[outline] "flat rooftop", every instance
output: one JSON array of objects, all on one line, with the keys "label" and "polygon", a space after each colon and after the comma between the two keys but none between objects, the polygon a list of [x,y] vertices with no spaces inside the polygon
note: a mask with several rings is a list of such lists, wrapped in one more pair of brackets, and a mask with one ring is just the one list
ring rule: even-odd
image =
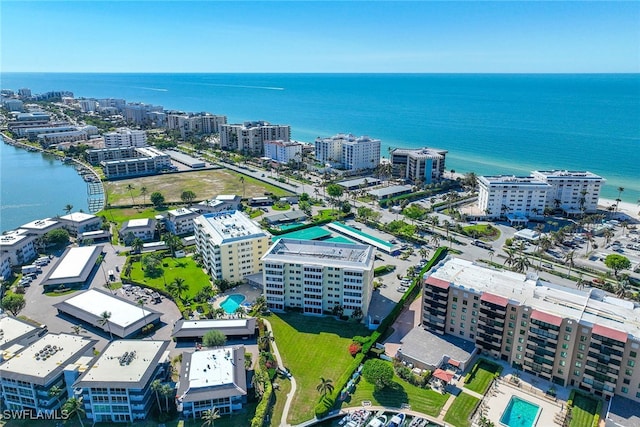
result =
[{"label": "flat rooftop", "polygon": [[486,184],[495,185],[526,185],[543,188],[551,188],[551,186],[545,182],[539,180],[531,176],[498,175],[496,176],[482,176],[478,177],[478,180]]},{"label": "flat rooftop", "polygon": [[125,328],[145,318],[149,315],[158,313],[156,311],[138,305],[123,299],[117,298],[107,293],[91,289],[71,297],[61,303],[55,304],[56,307],[63,304],[66,306],[94,316],[98,319],[105,310],[111,313],[109,323]]},{"label": "flat rooftop", "polygon": [[357,244],[351,244],[309,240],[291,239],[280,239],[277,243],[273,244],[261,260],[266,261],[273,261],[303,263],[309,265],[317,264],[320,265],[330,265],[343,268],[370,268],[373,264],[374,250],[372,246]]},{"label": "flat rooftop", "polygon": [[[254,334],[256,327],[256,318],[249,317],[242,319],[227,319],[187,320],[178,320],[173,328],[172,336],[178,338],[188,338],[186,337],[197,338],[201,337],[208,331],[214,329],[218,330],[228,336],[245,336]],[[261,278],[262,273],[259,273]]]},{"label": "flat rooftop", "polygon": [[604,179],[600,176],[588,171],[580,171],[558,170],[552,170],[542,171],[538,170],[532,172],[535,174],[539,174],[552,179],[572,178],[591,179],[601,180]]},{"label": "flat rooftop", "polygon": [[363,241],[376,247],[380,247],[388,251],[392,249],[394,245],[379,238],[363,232],[345,224],[334,222],[327,225],[332,229],[339,231],[351,236],[359,239]]},{"label": "flat rooftop", "polygon": [[25,229],[32,230],[45,230],[59,223],[58,221],[50,218],[44,218],[46,219],[41,219],[30,222],[23,225],[19,228]]},{"label": "flat rooftop", "polygon": [[189,388],[197,388],[214,387],[234,383],[236,379],[235,376],[235,366],[234,351],[230,348],[220,348],[211,350],[197,351],[192,354],[187,380],[189,384]]},{"label": "flat rooftop", "polygon": [[391,151],[391,155],[408,155],[414,157],[423,157],[440,158],[449,151],[446,150],[433,148],[423,147],[424,148],[412,149],[408,149],[398,148]]},{"label": "flat rooftop", "polygon": [[364,185],[370,186],[379,184],[381,182],[379,179],[372,177],[366,177],[362,178],[355,179],[342,181],[337,183],[339,185],[346,188],[349,188],[357,186]]},{"label": "flat rooftop", "polygon": [[72,222],[74,222],[78,223],[90,220],[97,218],[97,216],[92,214],[81,212],[74,212],[76,213],[71,213],[60,217],[60,219]]},{"label": "flat rooftop", "polygon": [[411,330],[402,340],[402,345],[399,351],[404,355],[421,362],[429,366],[439,367],[445,356],[462,362],[466,362],[470,359],[475,347],[475,343],[447,334],[443,335],[439,335],[426,330],[419,326]]},{"label": "flat rooftop", "polygon": [[15,340],[17,340],[32,333],[38,328],[28,323],[9,316],[0,317],[0,348],[4,348],[8,344]]},{"label": "flat rooftop", "polygon": [[128,220],[126,224],[127,228],[138,227],[145,227],[152,226],[152,222],[153,220],[149,218],[141,218],[139,219],[134,219]]},{"label": "flat rooftop", "polygon": [[171,210],[167,212],[168,215],[176,217],[191,216],[196,215],[198,214],[194,211],[190,209],[186,208],[179,208],[177,209]]},{"label": "flat rooftop", "polygon": [[111,342],[95,362],[73,386],[78,387],[93,387],[107,383],[109,387],[124,387],[138,384],[143,388],[150,378],[164,354],[169,343],[168,341],[130,340],[118,340]]},{"label": "flat rooftop", "polygon": [[386,196],[390,196],[406,192],[412,192],[413,187],[409,185],[395,185],[393,186],[384,187],[376,189],[370,190],[369,189],[368,193],[374,196],[379,198],[383,198]]},{"label": "flat rooftop", "polygon": [[4,378],[18,379],[38,384],[45,385],[49,381],[68,364],[80,357],[96,343],[96,341],[83,336],[61,333],[63,334],[48,334],[39,340],[35,342],[13,357],[0,365],[0,375]]},{"label": "flat rooftop", "polygon": [[260,227],[240,211],[230,211],[214,213],[208,213],[195,218],[196,224],[202,224],[217,245],[236,241],[253,239],[268,236]]},{"label": "flat rooftop", "polygon": [[240,196],[234,195],[219,195],[217,196],[216,196],[215,200],[230,202],[234,201]]},{"label": "flat rooftop", "polygon": [[539,280],[534,274],[525,275],[518,273],[488,268],[462,259],[449,257],[437,265],[429,276],[442,280],[459,289],[464,289],[477,293],[487,292],[507,299],[513,303],[529,306],[535,309],[564,318],[570,318],[589,325],[597,324],[630,334],[640,339],[640,308],[631,301],[626,301],[615,297],[599,289],[579,290]]},{"label": "flat rooftop", "polygon": [[307,240],[316,240],[323,239],[327,237],[331,236],[331,233],[325,229],[319,226],[314,226],[316,227],[311,227],[279,235],[280,236],[274,236],[272,240],[275,242],[276,241],[284,238],[288,239]]},{"label": "flat rooftop", "polygon": [[10,247],[25,241],[33,238],[27,235],[27,231],[22,229],[18,229],[7,233],[0,236],[0,246]]},{"label": "flat rooftop", "polygon": [[[47,278],[47,281],[60,280],[67,280],[70,282],[84,281],[88,276],[87,269],[88,265],[91,261],[95,262],[98,256],[102,251],[103,246],[86,246],[84,247],[74,247],[70,248]],[[87,277],[81,277],[86,274]]]}]

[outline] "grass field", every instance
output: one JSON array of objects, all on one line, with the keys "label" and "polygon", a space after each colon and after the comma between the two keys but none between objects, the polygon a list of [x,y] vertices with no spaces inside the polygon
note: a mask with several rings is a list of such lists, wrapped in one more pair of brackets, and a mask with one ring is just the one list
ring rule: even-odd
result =
[{"label": "grass field", "polygon": [[448,394],[443,395],[437,392],[414,386],[394,376],[394,381],[392,385],[380,391],[375,391],[374,386],[362,378],[358,384],[355,393],[351,396],[349,401],[342,407],[351,406],[361,406],[361,401],[371,401],[373,405],[378,405],[399,408],[402,404],[407,403],[411,406],[411,410],[416,411],[437,417],[450,395]]},{"label": "grass field", "polygon": [[573,408],[571,413],[572,417],[569,427],[591,427],[592,425],[598,402],[595,399],[580,393],[576,393],[573,402]]},{"label": "grass field", "polygon": [[275,426],[281,426],[281,417],[284,409],[284,405],[286,401],[287,396],[291,389],[291,383],[289,379],[282,378],[276,377],[275,383],[279,384],[278,385],[278,389],[274,389],[275,399],[275,403],[273,406],[271,414],[271,421],[270,425]]},{"label": "grass field", "polygon": [[[244,175],[224,169],[216,169],[179,173],[165,174],[114,181],[103,182],[107,196],[107,201],[111,206],[126,205],[150,204],[150,195],[154,192],[160,192],[165,198],[165,202],[170,203],[182,202],[180,197],[183,191],[189,190],[194,192],[197,200],[211,199],[220,194],[243,194],[243,185],[239,177],[244,176],[244,197],[263,196],[266,191],[278,196],[285,196],[291,194],[286,191],[274,186]],[[141,187],[146,187],[147,192],[146,196],[141,194]],[[126,188],[130,185],[134,188],[130,191]]]},{"label": "grass field", "polygon": [[202,268],[198,267],[191,257],[180,258],[175,258],[167,257],[162,260],[164,274],[156,278],[150,278],[145,276],[141,268],[141,262],[132,262],[132,267],[130,276],[133,281],[145,284],[149,287],[166,291],[165,284],[170,284],[177,277],[184,279],[189,286],[189,290],[182,295],[182,299],[189,300],[200,290],[211,286],[210,278],[203,272]]},{"label": "grass field", "polygon": [[352,337],[357,335],[366,336],[370,333],[363,325],[352,322],[338,321],[330,317],[321,317],[305,316],[294,313],[270,315],[267,320],[272,324],[274,336],[285,365],[296,379],[297,385],[297,390],[292,403],[287,422],[297,424],[310,419],[314,417],[314,408],[320,397],[316,387],[322,377],[337,381],[354,360],[347,350]]},{"label": "grass field", "polygon": [[445,415],[444,420],[449,425],[457,427],[468,427],[472,424],[470,418],[471,414],[479,403],[480,399],[463,392],[458,395],[452,405],[450,406]]},{"label": "grass field", "polygon": [[463,227],[465,234],[471,237],[487,241],[492,241],[497,240],[500,236],[500,231],[495,227],[489,224],[477,224]]},{"label": "grass field", "polygon": [[484,359],[479,359],[470,372],[471,374],[464,386],[470,390],[481,394],[485,393],[496,373],[500,373],[502,371],[502,367],[496,364],[490,362]]}]

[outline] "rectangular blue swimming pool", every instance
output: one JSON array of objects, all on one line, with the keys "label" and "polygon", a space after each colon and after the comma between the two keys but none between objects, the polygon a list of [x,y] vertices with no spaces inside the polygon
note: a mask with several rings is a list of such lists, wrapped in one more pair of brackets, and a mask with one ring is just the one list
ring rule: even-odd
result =
[{"label": "rectangular blue swimming pool", "polygon": [[503,414],[500,419],[500,423],[509,427],[531,427],[535,426],[540,408],[539,406],[518,397],[512,396]]}]

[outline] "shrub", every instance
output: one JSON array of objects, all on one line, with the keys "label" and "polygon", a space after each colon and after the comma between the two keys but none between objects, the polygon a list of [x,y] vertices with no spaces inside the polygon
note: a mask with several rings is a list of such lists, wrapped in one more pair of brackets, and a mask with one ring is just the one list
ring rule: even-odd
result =
[{"label": "shrub", "polygon": [[362,345],[358,343],[354,342],[352,342],[349,346],[349,352],[354,358],[356,354],[358,354],[362,349]]},{"label": "shrub", "polygon": [[265,382],[265,389],[262,398],[258,404],[253,418],[251,422],[251,427],[262,427],[265,423],[265,418],[270,409],[273,399],[273,390],[272,385],[270,380]]}]

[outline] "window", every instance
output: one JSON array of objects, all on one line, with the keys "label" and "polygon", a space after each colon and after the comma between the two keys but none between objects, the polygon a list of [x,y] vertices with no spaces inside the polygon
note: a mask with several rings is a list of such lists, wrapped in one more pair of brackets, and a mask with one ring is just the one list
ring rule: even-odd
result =
[{"label": "window", "polygon": [[513,322],[509,322],[508,325],[511,329],[512,328],[514,327],[514,323]]},{"label": "window", "polygon": [[523,320],[524,319],[527,319],[528,317],[528,316],[526,313],[522,315]]},{"label": "window", "polygon": [[517,346],[517,351],[522,351],[523,347],[521,346]]},{"label": "window", "polygon": [[573,375],[576,376],[580,376],[580,370],[576,369],[575,371],[574,369]]},{"label": "window", "polygon": [[451,325],[454,325],[455,324],[455,320],[451,319],[450,322]]},{"label": "window", "polygon": [[563,374],[563,369],[560,369],[560,367],[557,371],[558,374]]},{"label": "window", "polygon": [[577,355],[577,359],[583,359],[584,355],[583,353],[578,353]]},{"label": "window", "polygon": [[630,351],[630,356],[631,358],[635,358],[637,355],[638,354],[634,351]]},{"label": "window", "polygon": [[626,394],[628,393],[628,387],[624,387],[624,385],[621,389],[622,392]]},{"label": "window", "polygon": [[568,325],[565,329],[565,331],[570,333],[572,332],[572,328],[569,326]]},{"label": "window", "polygon": [[521,337],[519,337],[518,340],[519,343],[523,343],[524,341],[525,340]]},{"label": "window", "polygon": [[464,314],[461,315],[461,320],[464,321],[466,320],[466,315]]},{"label": "window", "polygon": [[623,380],[624,385],[625,384],[628,385],[630,384],[630,380],[626,378]]},{"label": "window", "polygon": [[582,342],[586,341],[587,337],[585,336],[580,336],[580,341]]},{"label": "window", "polygon": [[510,314],[510,318],[511,320],[515,320],[516,317],[515,314]]},{"label": "window", "polygon": [[520,360],[522,359],[522,355],[521,354],[517,354],[516,357],[516,359]]},{"label": "window", "polygon": [[564,343],[566,344],[562,344],[562,348],[566,350],[567,348],[568,350],[568,344]]},{"label": "window", "polygon": [[509,345],[510,344],[512,343],[512,339],[511,338],[507,338],[506,341]]},{"label": "window", "polygon": [[577,361],[575,364],[576,367],[582,367],[582,362]]},{"label": "window", "polygon": [[475,327],[473,326],[471,326],[470,329],[470,331],[475,331]]},{"label": "window", "polygon": [[567,356],[567,352],[564,351],[563,350],[560,354],[562,358],[566,358]]},{"label": "window", "polygon": [[585,344],[579,344],[579,350],[584,351],[586,347]]},{"label": "window", "polygon": [[565,366],[566,365],[566,361],[563,360],[559,362],[560,367],[561,366]]},{"label": "window", "polygon": [[520,335],[524,335],[525,334],[525,330],[521,329],[519,332]]},{"label": "window", "polygon": [[[626,369],[625,371],[625,375],[630,376],[634,375],[633,374],[633,370],[631,369]],[[640,385],[639,383],[639,387],[640,389]]]},{"label": "window", "polygon": [[564,336],[564,340],[566,341],[570,341],[571,339],[571,335],[569,334],[565,334]]},{"label": "window", "polygon": [[457,302],[458,300],[458,298],[457,297],[453,297],[452,301],[453,299],[453,302]]},{"label": "window", "polygon": [[526,321],[522,321],[521,324],[522,327],[526,327],[527,326],[527,322]]},{"label": "window", "polygon": [[453,310],[457,309],[457,304],[455,303],[452,304],[452,309],[455,309]]},{"label": "window", "polygon": [[629,360],[627,364],[630,367],[634,367],[635,365],[635,361],[631,360]]}]

